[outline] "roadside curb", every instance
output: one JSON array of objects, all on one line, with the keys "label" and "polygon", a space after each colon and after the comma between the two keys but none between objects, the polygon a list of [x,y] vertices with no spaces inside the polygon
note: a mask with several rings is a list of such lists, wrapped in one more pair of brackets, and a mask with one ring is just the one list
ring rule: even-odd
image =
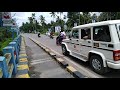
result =
[{"label": "roadside curb", "polygon": [[58,63],[64,68],[66,68],[68,65],[63,59],[59,58],[55,58]]},{"label": "roadside curb", "polygon": [[82,74],[74,68],[67,63],[61,58],[60,57],[56,57],[56,54],[53,52],[48,48],[39,42],[29,37],[30,41],[31,40],[39,46],[45,51],[53,58],[61,65],[59,66],[63,66],[61,67],[68,71],[72,76],[73,74],[73,77],[78,78],[88,78]]},{"label": "roadside curb", "polygon": [[28,73],[29,72],[28,61],[26,52],[25,47],[26,47],[25,38],[22,36],[21,42],[20,51],[21,52],[23,53],[20,53],[19,58],[19,62],[17,68],[17,73],[16,78],[30,78],[30,77]]}]

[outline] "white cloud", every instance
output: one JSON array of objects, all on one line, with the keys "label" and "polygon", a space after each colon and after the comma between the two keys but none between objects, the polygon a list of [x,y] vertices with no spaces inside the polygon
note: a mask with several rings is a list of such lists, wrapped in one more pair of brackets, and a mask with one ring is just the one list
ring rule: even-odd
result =
[{"label": "white cloud", "polygon": [[[40,21],[39,20],[39,16],[42,15],[45,17],[46,23],[50,23],[51,21],[52,19],[53,21],[53,17],[51,17],[50,12],[11,12],[12,17],[15,13],[14,19],[15,17],[17,20],[18,25],[21,26],[22,24],[22,22],[28,22],[28,16],[29,18],[32,14],[33,13],[37,14],[36,15],[36,20]],[[63,12],[63,14],[61,15],[62,19],[64,15],[67,15],[67,12]]]}]

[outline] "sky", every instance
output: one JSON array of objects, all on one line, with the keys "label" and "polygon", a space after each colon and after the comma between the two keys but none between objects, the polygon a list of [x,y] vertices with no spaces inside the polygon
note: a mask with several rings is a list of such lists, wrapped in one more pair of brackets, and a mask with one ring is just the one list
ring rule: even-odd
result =
[{"label": "sky", "polygon": [[[14,19],[15,17],[17,21],[17,23],[20,27],[22,24],[22,22],[28,22],[28,17],[29,17],[33,14],[31,13],[35,13],[36,17],[36,20],[40,21],[39,20],[39,16],[42,15],[45,17],[46,23],[50,23],[51,21],[52,19],[53,21],[53,16],[52,18],[50,12],[11,12],[11,17],[12,15]],[[67,12],[63,12],[63,15],[62,13],[61,17],[62,19],[64,15],[67,15]],[[67,20],[66,18],[65,22]],[[58,15],[59,17],[59,14]],[[55,19],[54,20],[55,22]]]},{"label": "sky", "polygon": [[[18,26],[21,26],[22,24],[22,22],[28,22],[28,17],[29,17],[33,14],[31,13],[35,13],[36,17],[36,20],[40,21],[39,20],[39,16],[42,15],[45,17],[46,23],[50,23],[52,19],[53,22],[53,16],[52,18],[50,12],[11,12],[11,16],[13,16],[13,18],[16,18]],[[63,15],[62,13],[61,18],[63,18],[65,14],[66,16],[67,14],[67,12],[63,12]],[[94,12],[91,14],[96,13],[98,16],[98,13],[96,12]],[[64,20],[67,21],[67,20],[68,19]],[[58,15],[59,17],[59,14]],[[55,22],[55,19],[54,20]]]}]

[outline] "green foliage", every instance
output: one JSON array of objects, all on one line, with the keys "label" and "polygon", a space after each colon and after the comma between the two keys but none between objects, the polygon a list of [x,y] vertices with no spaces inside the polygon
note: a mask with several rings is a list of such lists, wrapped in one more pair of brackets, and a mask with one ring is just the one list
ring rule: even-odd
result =
[{"label": "green foliage", "polygon": [[2,50],[1,49],[2,45],[2,41],[0,41],[0,56],[2,56]]},{"label": "green foliage", "polygon": [[4,47],[8,46],[8,45],[12,40],[12,38],[7,38],[4,42],[0,42],[0,56],[3,55],[2,50]]},{"label": "green foliage", "polygon": [[47,29],[43,29],[42,31],[41,29],[41,34],[45,34],[47,31]]},{"label": "green foliage", "polygon": [[[0,55],[2,55],[2,49],[8,45],[10,41],[11,43],[12,40],[12,32],[9,31],[10,27],[0,27]],[[15,38],[17,36],[15,33]]]},{"label": "green foliage", "polygon": [[67,23],[68,28],[72,28],[74,25],[74,23],[78,23],[76,24],[79,25],[82,24],[80,25],[90,23],[92,22],[92,20],[91,16],[89,12],[83,12],[83,14],[80,14],[80,12],[69,12],[68,11],[67,16],[68,19],[66,25]]},{"label": "green foliage", "polygon": [[98,21],[100,21],[113,20],[120,19],[120,12],[101,12],[100,16],[98,17]]},{"label": "green foliage", "polygon": [[0,27],[0,42],[4,41],[5,38],[9,38],[12,37],[12,34],[9,30],[8,32],[8,28],[2,27]]},{"label": "green foliage", "polygon": [[45,21],[45,17],[42,16],[44,15],[40,15],[40,23],[43,27],[45,24],[46,19]]},{"label": "green foliage", "polygon": [[0,40],[1,42],[5,39],[2,38],[4,37],[3,33],[0,33]]},{"label": "green foliage", "polygon": [[60,34],[57,32],[55,32],[54,35],[57,36]]}]

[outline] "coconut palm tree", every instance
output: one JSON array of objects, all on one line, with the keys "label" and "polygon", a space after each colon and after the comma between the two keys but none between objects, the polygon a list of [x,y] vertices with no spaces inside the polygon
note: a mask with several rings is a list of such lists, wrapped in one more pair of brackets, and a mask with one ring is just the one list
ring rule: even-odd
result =
[{"label": "coconut palm tree", "polygon": [[60,14],[60,19],[62,19],[61,16],[63,13],[64,12],[57,12],[57,14]]},{"label": "coconut palm tree", "polygon": [[40,15],[40,22],[42,26],[42,27],[44,31],[45,24],[46,19],[45,21],[45,17],[42,16],[44,15]]},{"label": "coconut palm tree", "polygon": [[61,27],[62,25],[63,27],[62,22],[61,14],[63,14],[63,12],[57,12],[57,14],[60,14],[60,18],[59,16],[56,17],[59,17],[60,23]]},{"label": "coconut palm tree", "polygon": [[42,16],[44,15],[40,15],[40,22],[42,26],[44,24],[46,20],[45,21],[45,17]]},{"label": "coconut palm tree", "polygon": [[51,17],[53,17],[53,22],[54,20],[54,19],[56,16],[55,12],[51,12],[50,15],[51,13]]},{"label": "coconut palm tree", "polygon": [[31,25],[33,25],[33,29],[36,29],[35,20],[35,13],[32,13],[33,24]]}]

